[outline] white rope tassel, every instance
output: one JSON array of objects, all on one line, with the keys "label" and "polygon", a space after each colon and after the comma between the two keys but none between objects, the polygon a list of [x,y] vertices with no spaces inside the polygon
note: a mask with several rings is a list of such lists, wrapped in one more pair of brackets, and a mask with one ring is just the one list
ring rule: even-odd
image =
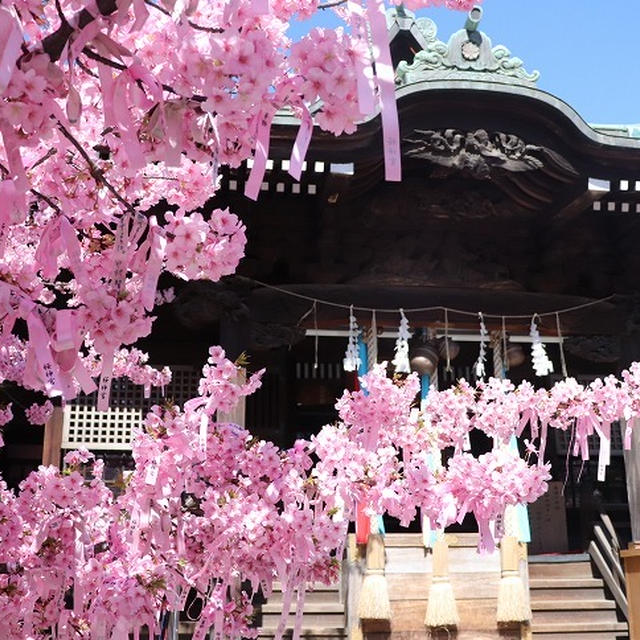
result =
[{"label": "white rope tassel", "polygon": [[540,377],[545,376],[553,372],[554,368],[553,364],[547,355],[546,348],[541,339],[536,323],[537,314],[532,317],[530,329],[530,336],[532,340],[531,354],[533,367],[536,375]]},{"label": "white rope tassel", "polygon": [[502,346],[503,366],[505,371],[509,371],[509,365],[507,355],[507,340],[506,323],[504,315],[502,318],[502,333],[501,337],[502,341]]},{"label": "white rope tassel", "polygon": [[562,374],[565,379],[568,377],[568,373],[566,363],[563,342],[564,340],[561,331],[560,318],[559,313],[556,313],[556,321],[557,333],[559,340],[559,347],[561,363],[561,370]]},{"label": "white rope tassel", "polygon": [[480,334],[480,348],[478,358],[474,366],[474,371],[476,378],[483,379],[486,374],[485,368],[486,354],[486,345],[488,334],[485,324],[482,312],[479,312]]},{"label": "white rope tassel", "polygon": [[451,364],[449,334],[448,309],[444,309],[445,327],[445,361],[446,359],[445,372],[448,373],[452,373],[453,371]]},{"label": "white rope tassel", "polygon": [[493,332],[491,339],[491,345],[493,357],[493,377],[501,380],[504,376],[504,355],[502,352],[502,345],[501,334],[498,332]]},{"label": "white rope tassel", "polygon": [[377,328],[376,313],[372,311],[371,325],[366,336],[368,366],[366,370],[371,371],[378,360],[378,342],[377,338],[378,334]]},{"label": "white rope tassel", "polygon": [[408,321],[402,308],[399,311],[401,317],[398,330],[398,334],[395,345],[395,356],[392,363],[393,363],[396,373],[410,373],[409,352],[409,346],[408,341],[411,336]]},{"label": "white rope tassel", "polygon": [[354,315],[353,310],[353,306],[350,307],[349,324],[349,331],[347,348],[343,362],[343,369],[348,372],[358,371],[361,363],[358,347],[358,337],[359,331],[356,317]]}]

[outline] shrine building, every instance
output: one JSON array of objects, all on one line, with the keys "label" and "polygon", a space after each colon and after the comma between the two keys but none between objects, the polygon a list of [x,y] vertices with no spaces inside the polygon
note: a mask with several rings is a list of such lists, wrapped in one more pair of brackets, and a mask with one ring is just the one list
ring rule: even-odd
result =
[{"label": "shrine building", "polygon": [[[251,164],[223,170],[222,185],[207,207],[229,207],[247,226],[248,248],[236,274],[217,283],[162,280],[160,287],[175,287],[176,301],[159,309],[152,337],[141,344],[156,365],[170,365],[175,376],[165,395],[180,402],[194,395],[209,345],[221,344],[232,359],[246,353],[249,371],[267,367],[262,386],[232,417],[256,435],[285,446],[336,419],[335,399],[355,383],[355,375],[343,368],[352,305],[368,363],[391,361],[402,308],[413,335],[410,345],[412,362],[441,390],[463,378],[473,382],[481,337],[479,312],[487,329],[487,373],[548,387],[568,374],[583,383],[619,371],[640,357],[640,126],[588,124],[568,103],[544,91],[543,78],[513,53],[481,31],[481,10],[473,9],[460,32],[440,35],[435,23],[400,7],[387,13],[401,134],[402,182],[385,182],[381,116],[363,121],[354,134],[337,137],[315,129],[299,182],[288,174],[291,151],[300,123],[291,113],[278,113],[272,128],[268,166],[257,203],[243,196]],[[538,640],[611,640],[628,638],[626,588],[617,551],[633,537],[624,455],[619,429],[614,425],[606,481],[597,481],[598,436],[589,441],[593,459],[585,463],[571,455],[571,433],[551,434],[546,453],[554,475],[549,492],[520,516],[520,575],[526,584],[532,612],[529,623],[501,627],[495,619],[501,555],[476,556],[477,528],[472,516],[447,529],[450,573],[460,615],[458,628],[445,632],[423,626],[434,563],[417,520],[407,529],[385,516],[386,574],[392,613],[388,627],[370,627],[358,619],[356,597],[363,570],[363,551],[351,540],[340,584],[314,590],[304,611],[303,636],[306,640],[364,637],[398,640],[453,637],[465,640],[532,637]],[[60,462],[60,451],[84,445],[103,456],[114,485],[130,465],[131,431],[160,392],[148,398],[131,384],[113,381],[111,411],[97,413],[94,397],[81,398],[63,409],[57,431],[44,447],[44,460]],[[19,424],[7,430],[0,460],[6,480],[14,485],[43,459],[41,435]],[[540,378],[532,368],[530,327],[534,319],[555,371]],[[273,637],[280,610],[276,593],[259,613],[260,639]],[[490,450],[492,443],[479,435],[470,442],[475,455]]]}]

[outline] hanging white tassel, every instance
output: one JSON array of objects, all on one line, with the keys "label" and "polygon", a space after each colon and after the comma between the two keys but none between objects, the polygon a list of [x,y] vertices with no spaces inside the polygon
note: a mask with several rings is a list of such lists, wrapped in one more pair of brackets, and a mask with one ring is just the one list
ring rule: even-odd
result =
[{"label": "hanging white tassel", "polygon": [[478,358],[474,366],[474,371],[476,378],[483,379],[485,375],[486,345],[488,334],[482,312],[479,313],[480,331],[480,348]]},{"label": "hanging white tassel", "polygon": [[393,363],[396,373],[410,373],[409,350],[409,346],[408,341],[411,336],[411,333],[409,329],[409,323],[402,308],[399,311],[401,318],[398,330],[398,334],[395,345],[395,356],[392,363]]},{"label": "hanging white tassel", "polygon": [[542,342],[536,323],[536,315],[533,315],[530,327],[530,336],[532,340],[531,355],[533,368],[537,376],[541,377],[550,374],[555,370],[552,362],[549,358],[547,354],[545,345]]},{"label": "hanging white tassel", "polygon": [[568,377],[568,373],[566,363],[563,344],[564,341],[561,330],[560,319],[559,313],[556,313],[556,321],[557,333],[559,341],[559,348],[561,364],[561,368],[562,374],[565,379]]},{"label": "hanging white tassel", "polygon": [[354,315],[353,310],[353,306],[350,307],[349,324],[348,344],[343,363],[343,369],[348,372],[358,371],[361,364],[361,360],[359,355],[358,342],[358,338],[359,330],[356,317]]},{"label": "hanging white tassel", "polygon": [[367,369],[370,372],[378,362],[378,334],[376,316],[375,310],[372,312],[371,325],[368,332],[366,332],[367,358],[368,358]]}]

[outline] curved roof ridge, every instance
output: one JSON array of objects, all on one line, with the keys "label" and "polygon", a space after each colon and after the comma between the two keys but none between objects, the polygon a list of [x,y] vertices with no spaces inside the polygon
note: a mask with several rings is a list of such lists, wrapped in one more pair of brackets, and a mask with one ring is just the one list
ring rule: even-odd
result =
[{"label": "curved roof ridge", "polygon": [[412,63],[405,60],[399,62],[396,73],[398,84],[402,85],[426,79],[458,79],[469,78],[489,80],[493,77],[498,77],[503,82],[534,87],[541,74],[537,71],[528,72],[520,58],[512,55],[510,50],[504,45],[493,45],[490,38],[478,28],[482,17],[482,8],[476,5],[469,13],[464,28],[452,34],[447,43],[437,39],[437,26],[434,21],[426,17],[416,18],[414,14],[401,6],[387,11],[387,21],[391,42],[403,32],[409,33],[422,49],[415,53]]}]

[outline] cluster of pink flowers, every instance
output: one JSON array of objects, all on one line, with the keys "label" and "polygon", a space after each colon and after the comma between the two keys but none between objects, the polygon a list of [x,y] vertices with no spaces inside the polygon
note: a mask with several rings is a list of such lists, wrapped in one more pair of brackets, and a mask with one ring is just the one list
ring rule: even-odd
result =
[{"label": "cluster of pink flowers", "polygon": [[34,403],[24,411],[29,422],[33,425],[45,425],[53,413],[54,408],[52,403],[47,400],[42,404]]},{"label": "cluster of pink flowers", "polygon": [[[274,113],[282,107],[312,117],[318,126],[336,134],[354,131],[357,122],[380,108],[394,110],[393,100],[381,100],[380,90],[389,83],[375,74],[384,68],[379,29],[383,0],[356,1],[336,9],[351,31],[317,29],[293,44],[285,33],[294,13],[306,18],[319,8],[317,0],[213,0],[209,2],[122,2],[107,16],[80,0],[14,0],[0,7],[0,196],[0,378],[67,400],[96,388],[94,378],[125,375],[145,387],[166,385],[171,372],[150,368],[145,354],[130,346],[151,331],[158,286],[161,274],[216,280],[236,269],[246,242],[244,225],[228,210],[198,211],[218,188],[220,164],[236,167],[256,152],[254,167],[260,166]],[[211,626],[215,635],[249,636],[250,594],[241,587],[248,582],[268,594],[276,578],[285,586],[284,621],[294,600],[300,611],[308,582],[335,580],[348,526],[358,501],[372,513],[388,512],[407,524],[419,508],[441,527],[473,511],[484,534],[488,522],[509,505],[533,501],[546,489],[543,442],[548,428],[575,429],[577,451],[588,456],[587,438],[594,430],[607,436],[612,420],[640,416],[640,365],[634,365],[618,380],[611,378],[584,387],[568,379],[547,392],[492,379],[474,389],[463,380],[452,390],[430,393],[422,412],[414,406],[418,379],[388,380],[381,365],[362,379],[362,390],[344,394],[338,402],[339,422],[284,451],[219,418],[260,384],[260,372],[244,381],[238,366],[213,347],[196,397],[181,408],[169,405],[152,409],[132,446],[136,466],[116,500],[102,479],[102,463],[85,450],[66,455],[64,470],[40,467],[13,494],[0,479],[0,638],[66,639],[124,637],[146,625],[150,635],[158,630],[162,612],[181,609],[191,588],[205,600],[195,637],[200,640]],[[499,449],[478,459],[463,451],[470,430],[479,428],[500,443],[528,426],[540,441],[538,465]],[[468,10],[469,0],[411,0],[410,8],[439,5]],[[430,457],[453,445],[453,457],[441,468],[431,468]],[[28,410],[32,421],[46,419],[48,404]],[[13,331],[18,319],[26,322],[28,337]],[[10,407],[0,410],[0,424],[12,418]],[[386,130],[388,146],[397,136]]]},{"label": "cluster of pink flowers", "polygon": [[[109,363],[112,353],[151,333],[158,278],[167,272],[185,279],[218,279],[235,271],[246,244],[245,228],[232,212],[216,209],[204,215],[198,211],[218,188],[220,165],[238,166],[263,145],[276,110],[287,109],[334,133],[353,132],[357,122],[378,110],[380,100],[374,76],[381,43],[368,41],[370,11],[357,1],[335,9],[348,28],[315,29],[295,43],[286,36],[289,19],[310,17],[318,8],[318,0],[237,0],[152,4],[126,3],[111,14],[94,13],[78,0],[45,1],[13,0],[0,9],[0,138],[2,210],[0,216],[0,305],[8,312],[0,339],[7,352],[0,354],[0,375],[51,396],[60,395],[67,400],[91,388],[82,362],[89,344]],[[12,336],[13,321],[27,319],[33,329],[24,342]],[[167,206],[157,219],[141,214],[162,202]],[[58,310],[68,312],[58,337]],[[418,0],[413,6],[438,5],[441,0]],[[446,2],[447,6],[464,10],[469,2]],[[60,27],[60,11],[67,21]]]},{"label": "cluster of pink flowers", "polygon": [[12,407],[12,403],[7,403],[9,404],[0,406],[0,426],[3,426],[10,422],[13,418]]},{"label": "cluster of pink flowers", "polygon": [[532,503],[547,491],[547,483],[551,478],[548,465],[529,465],[515,452],[509,449],[496,448],[492,451],[476,458],[466,453],[455,455],[448,463],[446,476],[447,490],[457,499],[459,511],[456,518],[461,522],[466,513],[472,512],[476,519],[480,533],[480,548],[491,552],[494,542],[490,530],[490,522],[503,515],[507,506]]},{"label": "cluster of pink flowers", "polygon": [[[309,441],[299,440],[288,450],[254,438],[247,430],[216,418],[260,385],[261,371],[245,380],[238,365],[229,361],[220,347],[212,347],[196,397],[181,408],[170,404],[153,407],[132,446],[136,466],[115,501],[102,480],[102,464],[84,449],[65,456],[66,471],[42,467],[23,482],[16,496],[0,485],[0,533],[7,542],[0,550],[0,635],[13,639],[28,629],[35,638],[45,638],[38,629],[55,628],[60,639],[133,632],[144,625],[157,630],[162,611],[183,609],[185,593],[194,588],[205,601],[195,637],[213,627],[217,633],[250,636],[251,594],[242,584],[270,593],[275,579],[285,587],[284,621],[294,601],[302,605],[307,583],[336,579],[349,521],[354,519],[356,502],[364,503],[371,514],[386,512],[408,524],[419,509],[442,528],[472,512],[479,524],[482,548],[489,549],[494,542],[488,525],[509,506],[532,502],[545,492],[550,471],[540,458],[536,464],[501,446],[477,458],[462,450],[459,440],[473,428],[481,429],[501,442],[529,421],[558,419],[555,413],[567,409],[575,424],[584,416],[584,401],[602,421],[614,417],[611,406],[624,410],[639,399],[640,364],[632,366],[621,383],[611,378],[582,389],[570,380],[550,391],[534,392],[530,386],[492,380],[473,389],[462,380],[457,389],[432,391],[422,410],[415,408],[418,378],[388,379],[382,364],[361,378],[361,390],[344,393],[337,403],[340,421],[325,427]],[[443,466],[431,464],[429,457],[454,444],[453,454]],[[494,424],[503,410],[505,424]],[[445,410],[454,397],[452,413]]]},{"label": "cluster of pink flowers", "polygon": [[[337,405],[344,424],[325,428],[312,441],[320,460],[318,468],[329,481],[331,489],[337,493],[345,475],[352,485],[343,487],[342,501],[364,500],[372,513],[388,512],[407,525],[415,516],[418,507],[442,528],[472,511],[481,527],[483,547],[490,547],[492,538],[487,535],[488,522],[504,512],[507,505],[532,502],[545,492],[550,470],[541,462],[532,467],[515,453],[498,446],[495,451],[477,459],[463,451],[463,440],[472,428],[479,429],[501,442],[514,435],[520,423],[521,409],[515,388],[508,381],[490,380],[474,389],[462,380],[456,388],[441,392],[431,391],[421,412],[411,410],[419,383],[415,374],[400,382],[386,379],[383,365],[379,365],[362,379],[363,391],[346,392]],[[428,459],[450,445],[454,446],[454,455],[443,468]]]},{"label": "cluster of pink flowers", "polygon": [[[595,433],[602,434],[609,438],[612,423],[622,419],[628,420],[640,414],[640,363],[633,363],[629,369],[622,372],[621,380],[611,376],[596,380],[585,386],[570,378],[560,381],[547,390],[542,389],[534,390],[530,383],[524,382],[517,387],[507,380],[490,379],[473,387],[462,379],[451,389],[430,392],[425,403],[425,438],[435,439],[440,447],[450,445],[460,449],[464,447],[464,437],[472,429],[478,429],[500,442],[507,442],[513,436],[520,436],[526,426],[530,426],[532,437],[537,439],[541,432],[545,439],[547,429],[575,430],[576,456],[579,452],[588,459],[587,438]],[[544,456],[544,448],[539,455]]]},{"label": "cluster of pink flowers", "polygon": [[357,96],[356,57],[369,55],[367,48],[358,46],[358,41],[345,34],[342,29],[334,30],[315,28],[309,34],[293,45],[291,55],[291,64],[304,79],[300,88],[304,100],[312,104],[319,100],[323,101],[321,108],[316,114],[316,120],[321,127],[337,135],[355,132],[355,123],[361,118]]},{"label": "cluster of pink flowers", "polygon": [[[11,403],[6,405],[0,406],[0,427],[2,427],[10,422],[13,418],[12,407]],[[2,432],[0,429],[0,448],[4,446],[4,441],[2,436]]]},{"label": "cluster of pink flowers", "polygon": [[246,241],[245,228],[236,216],[227,210],[216,209],[212,212],[209,220],[205,221],[200,213],[185,215],[183,211],[166,214],[167,223],[165,229],[170,238],[167,245],[167,270],[184,279],[207,279],[215,281],[226,275],[234,273],[243,254]]}]

